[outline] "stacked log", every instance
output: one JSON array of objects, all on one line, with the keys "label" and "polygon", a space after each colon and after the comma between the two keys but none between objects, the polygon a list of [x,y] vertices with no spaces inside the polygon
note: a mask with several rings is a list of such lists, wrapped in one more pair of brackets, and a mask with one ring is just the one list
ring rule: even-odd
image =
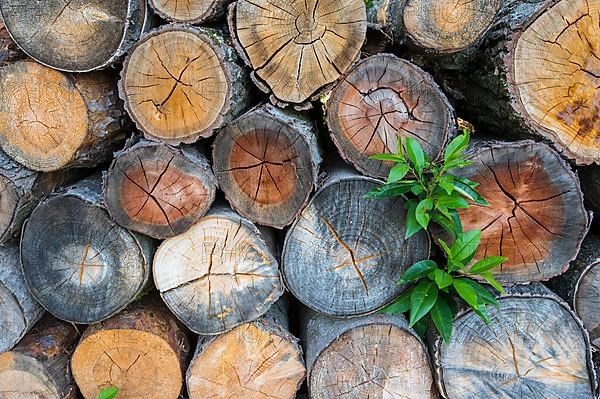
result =
[{"label": "stacked log", "polygon": [[232,0],[148,0],[149,4],[158,15],[167,20],[173,22],[196,24],[213,21],[222,17],[225,11],[226,7]]},{"label": "stacked log", "polygon": [[9,34],[2,18],[0,18],[0,66],[4,66],[19,59],[24,58],[25,56],[12,39]]}]

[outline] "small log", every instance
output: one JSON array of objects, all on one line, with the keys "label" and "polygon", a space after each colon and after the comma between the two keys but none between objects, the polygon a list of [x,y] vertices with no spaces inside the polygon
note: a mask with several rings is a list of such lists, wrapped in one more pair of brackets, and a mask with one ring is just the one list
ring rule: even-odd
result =
[{"label": "small log", "polygon": [[277,105],[293,104],[298,108],[307,108],[306,102],[316,99],[346,72],[359,57],[361,47],[365,41],[367,24],[365,6],[363,0],[342,0],[334,2],[320,2],[316,0],[301,2],[290,2],[286,0],[238,0],[229,7],[229,29],[236,42],[236,48],[247,64],[253,71],[252,78],[258,87],[266,93],[272,93],[270,101]]},{"label": "small log", "polygon": [[481,242],[475,258],[480,259],[486,256],[506,256],[508,260],[492,271],[498,281],[508,284],[542,281],[563,273],[567,269],[569,262],[575,258],[589,227],[589,218],[583,204],[583,199],[578,179],[569,166],[558,154],[547,145],[530,141],[512,142],[481,142],[474,147],[469,157],[473,164],[457,171],[457,175],[469,178],[479,183],[478,191],[491,205],[487,207],[473,205],[459,212],[464,231],[478,229],[482,231]]},{"label": "small log", "polygon": [[220,18],[224,15],[226,7],[233,0],[148,0],[149,4],[159,16],[171,22],[175,22],[197,24],[214,21]]},{"label": "small log", "polygon": [[398,153],[398,138],[416,138],[431,159],[437,158],[443,150],[447,141],[453,136],[456,130],[453,110],[448,101],[430,75],[418,67],[391,54],[379,54],[360,61],[332,91],[327,103],[327,123],[333,140],[343,157],[364,174],[374,177],[386,177],[392,163],[369,159],[369,156],[382,153]]},{"label": "small log", "polygon": [[110,66],[119,60],[138,39],[140,35],[147,27],[149,19],[147,7],[144,1],[136,0],[117,1],[83,0],[72,2],[52,1],[34,2],[15,0],[3,0],[0,4],[0,10],[8,32],[24,52],[42,64],[61,70],[71,72],[85,72]]},{"label": "small log", "polygon": [[157,298],[148,297],[104,322],[88,326],[72,357],[71,366],[74,377],[84,398],[89,399],[96,399],[101,390],[113,386],[119,389],[118,397],[127,398],[162,399],[177,399],[183,386],[183,375],[187,362],[190,346],[186,332],[178,324],[176,320]]},{"label": "small log", "polygon": [[215,198],[216,180],[207,159],[192,147],[177,148],[162,144],[149,142],[143,139],[127,147],[116,155],[105,177],[104,188],[104,198],[109,214],[121,226],[155,238],[164,239],[184,232],[207,212]]},{"label": "small log", "polygon": [[488,309],[492,323],[486,325],[472,310],[461,312],[455,319],[453,334],[450,342],[445,345],[439,337],[433,344],[433,355],[438,387],[443,396],[448,399],[511,398],[521,397],[536,398],[593,399],[596,385],[588,336],[581,323],[565,303],[541,284],[536,283],[526,286],[516,286],[508,290],[508,295],[499,298],[500,307]]},{"label": "small log", "polygon": [[48,317],[38,323],[13,350],[0,354],[0,390],[2,398],[7,399],[35,398],[40,399],[76,399],[77,390],[69,366],[69,362],[79,336],[77,329],[71,324]]},{"label": "small log", "polygon": [[271,238],[266,230],[262,233],[249,221],[227,208],[216,207],[186,232],[178,236],[165,240],[158,249],[154,258],[153,273],[155,285],[164,301],[173,313],[189,328],[196,333],[207,335],[220,334],[246,322],[255,320],[264,314],[283,293],[283,287],[278,269],[278,263],[274,255]]},{"label": "small log", "polygon": [[115,149],[120,139],[124,138],[125,114],[116,93],[113,75],[108,72],[74,75],[62,73],[28,60],[23,60],[11,64],[0,69],[0,146],[9,156],[28,168],[37,171],[54,171],[60,169],[76,167],[93,167],[107,160]]},{"label": "small log", "polygon": [[298,339],[289,333],[286,304],[281,299],[261,318],[253,322],[243,324],[224,334],[217,337],[200,336],[195,355],[191,362],[186,375],[187,390],[190,399],[204,399],[210,397],[256,399],[276,398],[283,399],[294,399],[305,375],[305,370],[302,352]]},{"label": "small log", "polygon": [[408,325],[402,316],[380,314],[343,320],[331,318],[308,311],[304,315],[301,328],[301,336],[306,353],[307,379],[310,398],[314,399],[389,398],[433,399],[438,398],[426,346]]},{"label": "small log", "polygon": [[328,178],[314,196],[287,233],[282,254],[282,273],[288,289],[305,305],[317,311],[333,316],[353,316],[371,313],[393,301],[406,287],[397,283],[405,270],[415,262],[428,258],[430,250],[430,242],[427,234],[423,232],[416,234],[408,240],[404,239],[406,224],[406,212],[402,197],[379,200],[365,199],[363,195],[379,184],[377,180],[360,176],[350,170],[332,170]]},{"label": "small log", "polygon": [[174,144],[195,142],[199,137],[208,137],[223,124],[228,122],[241,113],[249,100],[249,87],[244,71],[237,63],[237,56],[233,48],[229,46],[228,39],[216,30],[177,24],[169,24],[154,30],[147,34],[133,47],[124,63],[119,84],[119,93],[130,116],[147,138]]},{"label": "small log", "polygon": [[217,136],[213,144],[213,154],[214,170],[220,186],[233,209],[257,223],[281,229],[291,223],[305,205],[315,185],[318,176],[320,157],[316,139],[317,133],[312,123],[296,114],[289,113],[267,104],[255,108],[226,126]]},{"label": "small log", "polygon": [[95,175],[48,197],[35,208],[24,228],[21,243],[21,260],[26,282],[31,292],[44,308],[60,319],[76,323],[94,323],[108,318],[121,310],[141,293],[149,279],[151,262],[154,244],[149,238],[127,231],[111,220],[102,203],[100,175]]},{"label": "small log", "polygon": [[11,243],[0,247],[0,332],[0,353],[11,349],[33,326],[41,317],[44,310],[32,296],[27,288],[20,266],[19,255],[19,249],[17,243]]}]

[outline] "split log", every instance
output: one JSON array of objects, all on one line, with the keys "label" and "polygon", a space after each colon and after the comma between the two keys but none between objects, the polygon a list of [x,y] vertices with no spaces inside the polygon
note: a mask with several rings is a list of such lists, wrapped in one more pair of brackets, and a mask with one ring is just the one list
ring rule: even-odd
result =
[{"label": "split log", "polygon": [[200,336],[195,355],[186,373],[187,388],[190,399],[204,399],[210,397],[256,399],[276,398],[281,399],[292,399],[296,397],[296,393],[305,376],[305,370],[301,347],[297,338],[290,334],[287,317],[288,305],[281,300],[274,304],[266,315],[259,320],[241,325],[226,333],[217,337]]},{"label": "split log", "polygon": [[183,386],[183,375],[187,362],[190,346],[186,333],[178,324],[176,320],[158,299],[149,297],[126,309],[117,315],[103,322],[89,326],[84,333],[73,355],[71,363],[73,375],[84,398],[89,399],[96,399],[101,390],[113,386],[119,389],[118,397],[134,399],[177,399]]},{"label": "split log", "polygon": [[315,185],[318,176],[320,157],[316,139],[317,133],[312,123],[296,114],[289,113],[267,104],[255,108],[226,126],[217,136],[213,144],[213,166],[220,186],[232,207],[241,214],[262,225],[282,228],[291,223],[305,205]]},{"label": "split log", "polygon": [[428,258],[430,247],[428,235],[422,231],[408,240],[404,239],[406,224],[406,212],[403,199],[398,197],[382,200],[365,199],[363,195],[378,185],[379,181],[344,170],[333,170],[287,233],[282,254],[282,273],[288,289],[305,305],[319,312],[334,316],[354,316],[373,312],[393,301],[406,287],[397,283],[404,271],[415,262]]},{"label": "split log", "polygon": [[173,313],[189,328],[196,333],[207,335],[220,334],[246,322],[255,320],[264,314],[283,293],[283,288],[270,236],[266,230],[262,233],[249,221],[227,208],[216,207],[186,232],[178,236],[165,240],[158,249],[154,258],[153,273],[155,285],[164,301]]},{"label": "split log", "polygon": [[464,231],[478,229],[482,231],[481,242],[475,258],[480,259],[486,256],[506,256],[508,260],[492,271],[498,281],[508,284],[543,281],[563,273],[577,254],[589,227],[589,218],[583,204],[583,199],[578,179],[567,163],[547,145],[530,141],[512,142],[483,142],[476,144],[468,158],[474,163],[460,170],[456,174],[479,183],[478,191],[491,205],[487,207],[476,205],[459,211]]},{"label": "split log", "polygon": [[3,0],[0,4],[0,9],[7,29],[12,37],[23,51],[39,62],[56,69],[72,72],[85,72],[110,66],[119,60],[138,39],[140,35],[147,27],[149,18],[145,1],[135,0],[120,1],[82,0],[65,2],[55,1],[34,2],[15,0]]},{"label": "split log", "polygon": [[6,351],[12,348],[33,326],[41,317],[44,310],[32,296],[27,288],[20,265],[19,254],[19,249],[16,242],[0,247],[0,332],[0,352]]},{"label": "split log", "polygon": [[106,72],[75,75],[67,74],[45,67],[32,61],[23,60],[11,64],[0,69],[0,146],[9,156],[30,169],[40,171],[53,171],[69,167],[93,167],[107,160],[117,146],[118,141],[124,137],[123,131],[126,123],[126,117],[116,93],[113,74]]},{"label": "split log", "polygon": [[111,220],[102,203],[100,176],[96,175],[52,195],[40,203],[34,210],[24,228],[21,243],[21,260],[26,282],[31,292],[44,308],[60,319],[76,323],[94,323],[108,318],[121,310],[139,295],[149,279],[152,255],[154,244],[149,238],[127,231]]},{"label": "split log", "polygon": [[397,153],[398,137],[404,138],[408,137],[417,138],[431,160],[437,158],[456,129],[453,110],[446,98],[429,74],[414,65],[391,54],[379,54],[360,61],[332,91],[327,103],[327,122],[333,141],[344,158],[364,174],[374,177],[386,177],[392,163],[369,159],[369,156],[382,153]]},{"label": "split log", "polygon": [[258,87],[266,93],[272,93],[270,101],[277,105],[293,104],[299,108],[306,108],[306,102],[316,99],[346,72],[359,57],[361,47],[365,40],[367,24],[365,6],[363,0],[342,0],[334,2],[321,2],[314,0],[299,2],[290,2],[286,0],[239,0],[229,7],[229,29],[236,42],[236,47],[248,66],[253,69],[252,78]]},{"label": "split log", "polygon": [[48,317],[38,323],[13,350],[0,354],[0,390],[2,399],[18,399],[25,398],[48,399],[75,399],[77,391],[69,366],[69,362],[79,336],[77,329],[71,324]]},{"label": "split log", "polygon": [[455,320],[453,335],[450,342],[444,345],[440,337],[433,343],[433,355],[438,387],[445,398],[454,399],[472,399],[486,397],[514,398],[519,397],[538,398],[594,399],[595,381],[588,336],[581,323],[565,303],[541,284],[532,284],[528,286],[516,286],[508,291],[508,295],[500,298],[499,308],[489,308],[491,323],[486,325],[473,311],[460,312]]},{"label": "split log", "polygon": [[171,22],[175,22],[195,24],[214,21],[224,15],[226,7],[232,0],[149,0],[149,4],[159,16]]},{"label": "split log", "polygon": [[141,140],[127,147],[116,155],[105,177],[104,188],[104,198],[109,214],[121,226],[155,238],[164,239],[184,232],[207,212],[215,198],[216,180],[207,159],[192,147],[175,148],[167,145]]},{"label": "split log", "polygon": [[306,354],[307,380],[310,398],[317,399],[389,398],[436,399],[437,395],[426,346],[408,325],[402,316],[380,314],[341,320],[315,314],[309,311],[304,317],[301,335]]},{"label": "split log", "polygon": [[133,47],[124,63],[119,84],[119,93],[130,116],[147,138],[174,144],[195,142],[199,137],[208,137],[223,124],[228,122],[241,113],[249,100],[249,87],[244,71],[237,63],[237,55],[224,36],[216,30],[177,24],[169,24],[152,31],[146,35]]}]

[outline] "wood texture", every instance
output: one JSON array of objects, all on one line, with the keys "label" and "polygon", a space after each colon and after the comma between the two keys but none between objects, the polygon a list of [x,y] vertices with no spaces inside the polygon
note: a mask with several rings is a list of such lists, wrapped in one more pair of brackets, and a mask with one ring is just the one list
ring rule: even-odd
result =
[{"label": "wood texture", "polygon": [[420,233],[405,241],[406,212],[403,199],[398,197],[384,200],[370,200],[363,197],[366,192],[378,185],[378,180],[360,176],[349,170],[334,170],[314,196],[287,233],[282,254],[282,273],[288,289],[305,305],[320,312],[334,316],[354,316],[373,312],[394,300],[406,286],[396,284],[405,270],[414,263],[429,256],[430,243],[426,233]]},{"label": "wood texture", "polygon": [[69,366],[70,357],[75,348],[79,334],[76,328],[71,324],[47,317],[38,323],[13,350],[0,354],[0,394],[3,399],[21,399],[25,398],[46,399],[75,399],[77,391]]},{"label": "wood texture", "polygon": [[149,238],[127,231],[112,221],[101,203],[101,178],[96,175],[49,197],[40,203],[33,212],[24,229],[21,242],[21,261],[27,284],[34,297],[51,313],[61,319],[77,323],[93,323],[106,319],[121,310],[138,296],[148,281],[154,244]]},{"label": "wood texture", "polygon": [[343,157],[364,174],[374,177],[387,177],[392,163],[369,159],[369,156],[382,153],[398,153],[398,138],[410,137],[417,139],[431,159],[437,158],[443,150],[447,141],[454,135],[456,129],[453,109],[431,76],[416,66],[391,54],[379,54],[360,61],[332,91],[327,103],[327,123],[333,140]]},{"label": "wood texture", "polygon": [[96,399],[100,390],[112,386],[119,387],[118,396],[130,399],[175,399],[179,396],[183,382],[183,372],[186,366],[190,347],[186,332],[179,326],[174,318],[157,298],[148,297],[108,320],[89,326],[86,330],[73,355],[71,363],[72,371],[78,386],[85,399]]},{"label": "wood texture", "polygon": [[330,398],[349,399],[359,398],[388,399],[410,398],[415,399],[433,399],[438,397],[436,391],[426,347],[401,316],[385,315],[381,314],[343,320],[335,319],[309,312],[304,317],[302,325],[302,337],[305,349],[308,374],[307,379],[311,399],[326,399]]},{"label": "wood texture", "polygon": [[589,227],[588,215],[584,207],[579,181],[567,163],[547,145],[530,141],[508,142],[485,142],[477,144],[469,156],[473,164],[458,171],[458,175],[469,178],[479,183],[478,191],[490,203],[489,207],[474,205],[459,212],[464,231],[478,229],[482,230],[481,243],[475,258],[498,255],[508,257],[507,261],[492,271],[498,281],[508,284],[547,280],[564,272],[576,255]]},{"label": "wood texture", "polygon": [[472,311],[461,312],[455,320],[453,336],[449,344],[445,346],[439,338],[434,345],[434,356],[440,392],[447,398],[465,399],[486,397],[511,398],[519,397],[536,398],[594,398],[595,383],[588,336],[580,322],[566,304],[539,283],[528,286],[515,286],[506,296],[499,299],[500,307],[490,309],[491,324],[487,325]]},{"label": "wood texture", "polygon": [[262,225],[282,228],[291,223],[305,205],[316,183],[321,159],[317,145],[315,128],[312,123],[299,115],[284,111],[267,104],[255,108],[229,124],[218,134],[213,144],[213,160],[215,173],[220,186],[232,207],[241,214]]},{"label": "wood texture", "polygon": [[39,62],[56,69],[73,72],[85,72],[106,67],[116,62],[140,36],[147,24],[146,5],[144,1],[136,0],[75,0],[66,2],[57,0],[38,2],[15,0],[3,0],[0,4],[0,8],[6,27],[21,49]]},{"label": "wood texture", "polygon": [[187,231],[187,232],[164,241],[158,249],[154,258],[153,273],[155,284],[163,299],[173,313],[194,332],[207,335],[220,334],[246,322],[252,321],[262,316],[281,295],[283,288],[269,235],[262,234],[251,222],[227,208],[216,207]]},{"label": "wood texture", "polygon": [[243,69],[236,64],[237,56],[225,37],[217,30],[195,27],[179,24],[169,24],[154,30],[143,37],[133,48],[124,63],[119,84],[119,92],[132,119],[147,138],[164,141],[171,144],[192,143],[200,137],[212,136],[213,131],[242,112],[248,100],[249,90]]},{"label": "wood texture", "polygon": [[105,178],[104,187],[104,199],[109,213],[114,220],[122,226],[155,238],[165,239],[184,232],[207,212],[215,198],[216,180],[207,159],[192,147],[175,148],[167,145],[142,140],[128,146],[116,155]]},{"label": "wood texture", "polygon": [[316,0],[308,0],[304,2],[290,2],[283,0],[261,0],[255,1],[239,0],[230,7],[229,16],[229,29],[236,40],[237,48],[249,66],[253,69],[252,78],[261,90],[272,94],[271,99],[273,103],[292,104],[303,108],[305,102],[317,98],[325,88],[340,78],[358,58],[362,46],[365,39],[367,24],[365,6],[362,0],[342,0],[334,2],[320,2]]},{"label": "wood texture", "polygon": [[12,39],[5,25],[3,20],[0,15],[0,66],[4,66],[19,59],[24,58],[25,54],[23,53]]},{"label": "wood texture", "polygon": [[174,22],[189,23],[193,24],[216,20],[223,16],[226,6],[233,0],[149,0],[148,2],[155,12],[163,18],[169,21]]}]

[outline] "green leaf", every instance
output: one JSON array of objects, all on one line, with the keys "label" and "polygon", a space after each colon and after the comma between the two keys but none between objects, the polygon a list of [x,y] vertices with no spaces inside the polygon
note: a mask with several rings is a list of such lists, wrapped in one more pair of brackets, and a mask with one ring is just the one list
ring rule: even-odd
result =
[{"label": "green leaf", "polygon": [[455,210],[450,210],[449,212],[454,223],[456,227],[456,231],[457,231],[456,237],[460,236],[462,233],[463,229],[461,221],[457,211]]},{"label": "green leaf", "polygon": [[492,274],[489,271],[487,272],[480,273],[480,276],[484,278],[489,284],[502,294],[506,294],[506,293],[501,284],[494,278]]},{"label": "green leaf", "polygon": [[485,306],[481,306],[477,308],[473,308],[473,310],[486,324],[490,324],[490,319],[487,310]]},{"label": "green leaf", "polygon": [[411,305],[409,321],[409,327],[411,327],[428,313],[437,300],[438,294],[438,289],[436,284],[427,280],[421,282],[417,285],[416,285],[411,294]]},{"label": "green leaf", "polygon": [[453,193],[454,191],[454,186],[453,182],[454,180],[454,176],[450,174],[443,174],[438,180],[438,185],[449,195]]},{"label": "green leaf", "polygon": [[444,251],[448,257],[452,256],[452,254],[451,247],[450,249],[444,240],[438,239],[438,242],[440,246]]},{"label": "green leaf", "polygon": [[467,178],[461,177],[455,177],[455,179],[472,188],[475,189],[480,185],[479,183],[471,180]]},{"label": "green leaf", "polygon": [[421,225],[418,222],[416,218],[415,213],[417,205],[416,201],[410,201],[406,203],[408,206],[407,215],[406,230],[405,239],[409,238],[423,229]]},{"label": "green leaf", "polygon": [[116,387],[110,387],[102,389],[99,393],[98,398],[99,399],[111,399],[115,398],[119,391],[120,390]]},{"label": "green leaf", "polygon": [[380,309],[380,313],[391,314],[401,314],[410,311],[410,296],[412,292],[413,287],[410,287],[403,292],[395,301],[381,310]]},{"label": "green leaf", "polygon": [[364,197],[370,199],[377,199],[398,196],[402,195],[410,191],[413,185],[414,185],[414,181],[404,180],[406,181],[397,182],[389,184],[385,184],[375,188],[368,192]]},{"label": "green leaf", "polygon": [[454,279],[453,286],[456,291],[463,300],[471,307],[475,309],[479,307],[478,298],[477,292],[475,290],[469,283],[465,281],[466,280],[461,278],[459,279]]},{"label": "green leaf", "polygon": [[490,256],[478,261],[473,265],[469,271],[469,273],[474,274],[480,274],[487,271],[491,270],[495,268],[504,262],[508,260],[508,258],[499,256]]},{"label": "green leaf", "polygon": [[403,179],[407,174],[410,169],[409,165],[405,163],[399,163],[394,166],[391,169],[388,176],[387,181],[388,185],[390,183],[396,182]]},{"label": "green leaf", "polygon": [[433,200],[430,198],[426,198],[420,201],[415,210],[415,216],[418,223],[425,229],[427,229],[430,220],[430,216],[429,212],[433,207]]},{"label": "green leaf", "polygon": [[448,161],[450,159],[463,152],[467,148],[470,138],[468,133],[465,133],[454,138],[448,145],[445,151],[444,156],[444,161]]},{"label": "green leaf", "polygon": [[415,323],[413,327],[414,330],[417,335],[423,339],[425,338],[428,328],[429,324],[427,320],[428,319],[423,318]]},{"label": "green leaf", "polygon": [[453,169],[460,168],[470,165],[474,162],[461,158],[457,158],[459,159],[454,159],[449,161],[444,165],[444,169],[445,171],[449,171]]},{"label": "green leaf", "polygon": [[436,328],[444,340],[445,343],[448,344],[451,338],[454,318],[453,313],[450,307],[444,298],[440,296],[432,308],[430,314]]},{"label": "green leaf", "polygon": [[436,202],[436,207],[442,207],[458,209],[464,209],[469,208],[469,202],[462,197],[458,195],[444,195],[446,196],[439,197]]},{"label": "green leaf", "polygon": [[410,282],[425,276],[434,270],[438,269],[438,265],[432,260],[424,260],[417,262],[408,268],[403,274],[399,282],[404,283]]},{"label": "green leaf", "polygon": [[438,288],[442,289],[452,285],[453,281],[453,277],[448,273],[443,270],[437,268],[433,271],[434,275],[435,281],[438,287]]},{"label": "green leaf", "polygon": [[476,252],[480,242],[480,238],[481,232],[478,230],[471,230],[459,236],[459,237],[454,243],[451,248],[452,252],[452,259],[461,262],[466,263],[466,261],[473,257]]},{"label": "green leaf", "polygon": [[452,239],[456,239],[458,231],[452,219],[450,219],[443,215],[438,213],[434,213],[431,217],[431,220],[441,226],[452,238]]},{"label": "green leaf", "polygon": [[415,184],[411,187],[411,191],[416,197],[424,191],[423,187],[419,184]]},{"label": "green leaf", "polygon": [[477,303],[482,304],[490,304],[495,306],[499,305],[494,295],[487,290],[479,283],[473,280],[468,278],[464,278],[463,281],[471,286],[476,293],[478,297]]},{"label": "green leaf", "polygon": [[396,154],[377,154],[375,155],[369,156],[369,159],[384,161],[389,161],[396,162],[401,163],[399,162],[405,163],[407,163],[406,162],[403,157]]},{"label": "green leaf", "polygon": [[489,204],[475,189],[464,183],[455,179],[454,183],[455,190],[470,200],[479,205],[488,206]]},{"label": "green leaf", "polygon": [[409,158],[415,167],[420,176],[422,173],[423,169],[425,165],[425,155],[421,146],[417,140],[408,136],[406,139],[406,151]]}]

